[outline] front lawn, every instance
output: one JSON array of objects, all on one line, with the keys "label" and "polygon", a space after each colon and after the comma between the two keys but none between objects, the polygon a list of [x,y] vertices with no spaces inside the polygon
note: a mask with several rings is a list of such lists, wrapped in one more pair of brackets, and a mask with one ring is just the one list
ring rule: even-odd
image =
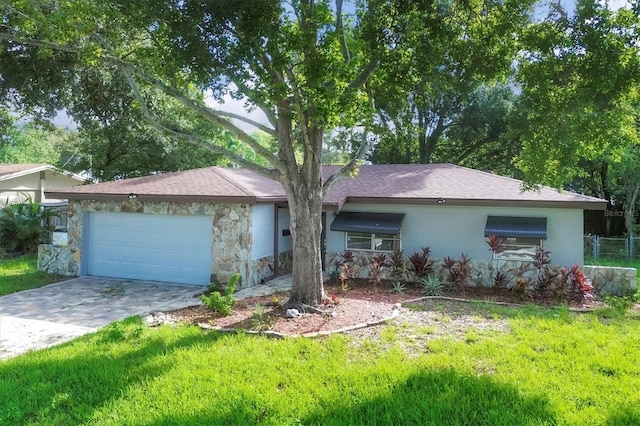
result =
[{"label": "front lawn", "polygon": [[48,284],[60,281],[68,278],[60,276],[48,274],[44,272],[37,270],[37,255],[27,255],[16,258],[8,259],[0,259],[0,296],[29,289],[41,287]]},{"label": "front lawn", "polygon": [[[0,424],[79,424],[118,425],[317,424],[524,425],[586,424],[640,425],[640,362],[640,322],[636,312],[626,314],[610,310],[595,314],[574,314],[565,309],[552,310],[533,307],[515,310],[475,303],[471,317],[478,325],[461,335],[435,336],[432,329],[401,321],[382,330],[379,338],[355,338],[339,335],[321,340],[299,339],[274,340],[245,334],[205,333],[192,326],[149,328],[136,318],[115,323],[97,333],[60,346],[0,362]],[[455,321],[456,311],[438,313],[439,322]],[[482,328],[485,321],[505,322],[506,328]]]}]

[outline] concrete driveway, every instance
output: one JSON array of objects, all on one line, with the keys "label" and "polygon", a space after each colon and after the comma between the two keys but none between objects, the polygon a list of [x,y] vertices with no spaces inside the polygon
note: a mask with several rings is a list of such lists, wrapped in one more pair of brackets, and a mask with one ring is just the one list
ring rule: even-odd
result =
[{"label": "concrete driveway", "polygon": [[94,331],[112,322],[136,315],[143,316],[154,311],[171,310],[200,303],[194,296],[202,292],[205,287],[97,277],[82,277],[0,297],[0,359],[11,357],[32,349],[39,349],[55,345]]}]

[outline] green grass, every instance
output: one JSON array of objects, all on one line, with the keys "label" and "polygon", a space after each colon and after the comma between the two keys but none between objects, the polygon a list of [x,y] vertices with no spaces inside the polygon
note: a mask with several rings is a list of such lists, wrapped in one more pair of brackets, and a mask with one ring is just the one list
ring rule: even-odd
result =
[{"label": "green grass", "polygon": [[601,258],[585,257],[585,265],[607,266],[618,267],[636,268],[639,279],[640,277],[640,259],[627,259],[605,258]]},{"label": "green grass", "polygon": [[531,307],[521,311],[507,308],[491,309],[479,304],[477,316],[498,318],[509,323],[509,332],[469,332],[461,339],[431,337],[423,353],[407,353],[393,331],[385,332],[382,340],[369,340],[358,346],[341,334],[324,340],[296,339],[275,340],[243,334],[204,333],[191,326],[148,328],[135,318],[116,323],[96,333],[52,349],[29,353],[0,363],[0,424],[43,424],[140,425],[295,424],[348,425],[374,424],[465,425],[640,425],[640,362],[640,318],[627,314],[612,316],[596,314],[574,314],[565,309],[547,310]]},{"label": "green grass", "polygon": [[48,274],[37,270],[37,259],[35,255],[28,255],[17,258],[0,260],[0,296],[16,292],[39,287],[55,282],[68,278],[60,276]]}]

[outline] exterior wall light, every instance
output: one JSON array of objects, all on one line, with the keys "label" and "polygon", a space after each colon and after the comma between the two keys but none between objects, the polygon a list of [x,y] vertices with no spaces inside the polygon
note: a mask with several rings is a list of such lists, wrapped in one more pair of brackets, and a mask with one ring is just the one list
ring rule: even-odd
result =
[{"label": "exterior wall light", "polygon": [[437,198],[436,201],[437,204],[445,204],[446,202],[446,200],[444,198],[440,197],[441,198]]},{"label": "exterior wall light", "polygon": [[134,200],[137,199],[137,195],[134,193],[130,193],[128,196],[129,201],[130,200]]}]

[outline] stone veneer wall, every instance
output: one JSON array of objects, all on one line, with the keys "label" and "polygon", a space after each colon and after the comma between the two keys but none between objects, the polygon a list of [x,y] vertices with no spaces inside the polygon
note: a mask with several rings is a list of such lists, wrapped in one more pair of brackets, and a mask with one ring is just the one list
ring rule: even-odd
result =
[{"label": "stone veneer wall", "polygon": [[224,204],[165,202],[142,202],[137,200],[115,201],[92,201],[88,200],[76,201],[71,200],[69,204],[68,217],[68,247],[41,246],[39,250],[39,264],[42,270],[53,273],[64,271],[65,275],[80,275],[82,248],[83,217],[85,212],[122,212],[179,215],[194,215],[211,216],[213,221],[212,244],[212,278],[223,282],[228,280],[234,273],[240,273],[243,287],[257,284],[251,272],[252,263],[250,257],[252,245],[251,226],[251,206],[247,204]]},{"label": "stone veneer wall", "polygon": [[[637,282],[636,269],[632,268],[593,266],[586,265],[581,269],[592,282],[597,294],[615,295],[619,296],[635,294],[637,290]],[[472,285],[489,287],[493,285],[493,278],[497,271],[502,271],[512,276],[516,276],[524,270],[529,269],[522,262],[512,261],[495,261],[493,262],[473,262],[471,282]],[[371,258],[380,253],[354,251],[354,261],[351,266],[354,276],[362,278],[370,278],[369,266],[371,262]],[[327,252],[327,270],[330,274],[335,272],[334,261],[340,258],[340,254],[335,252]],[[433,274],[444,280],[445,272],[440,259],[433,259]],[[391,279],[391,269],[386,267],[383,271],[383,279]],[[408,282],[416,279],[411,272],[407,272],[404,278]],[[410,269],[410,263],[405,261],[406,270]],[[531,275],[533,271],[527,271],[524,275]]]},{"label": "stone veneer wall", "polygon": [[250,274],[248,280],[248,286],[254,286],[263,283],[265,278],[272,276],[274,273],[274,256],[269,256],[258,259],[251,260],[251,268]]},{"label": "stone veneer wall", "polygon": [[278,261],[279,260],[278,266],[278,270],[279,274],[284,274],[292,272],[293,251],[286,251],[279,253]]},{"label": "stone veneer wall", "polygon": [[78,264],[73,258],[71,251],[68,246],[55,246],[47,244],[41,244],[38,248],[38,252],[37,265],[38,269],[48,273],[67,276],[75,276],[79,275]]}]

